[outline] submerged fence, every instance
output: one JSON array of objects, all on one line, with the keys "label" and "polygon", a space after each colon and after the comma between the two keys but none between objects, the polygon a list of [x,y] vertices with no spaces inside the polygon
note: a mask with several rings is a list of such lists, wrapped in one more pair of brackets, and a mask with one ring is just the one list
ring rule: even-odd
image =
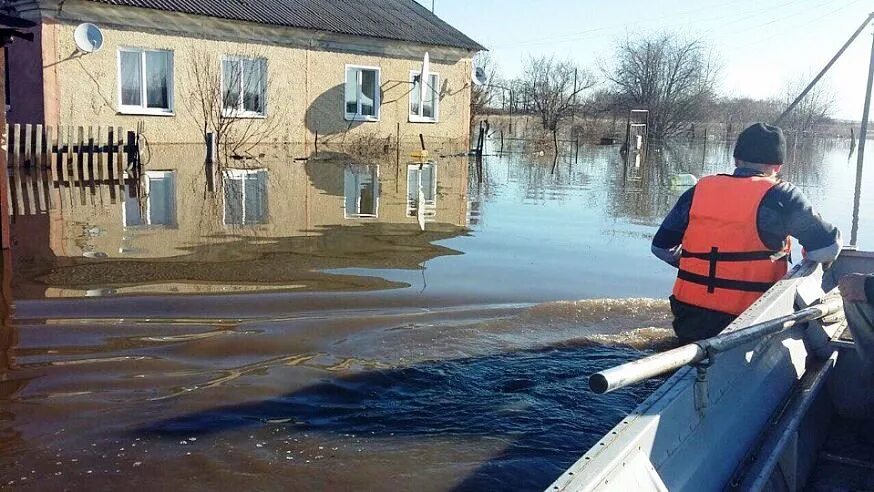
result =
[{"label": "submerged fence", "polygon": [[[108,200],[111,204],[122,199],[125,192],[133,197],[137,197],[140,169],[138,132],[124,130],[120,127],[102,127],[23,125],[16,124],[5,127],[5,138],[7,153],[7,174],[0,179],[6,179],[8,196],[2,198],[8,215],[14,216],[41,214],[58,207],[79,205],[94,204]],[[108,189],[108,197],[103,196]]]}]

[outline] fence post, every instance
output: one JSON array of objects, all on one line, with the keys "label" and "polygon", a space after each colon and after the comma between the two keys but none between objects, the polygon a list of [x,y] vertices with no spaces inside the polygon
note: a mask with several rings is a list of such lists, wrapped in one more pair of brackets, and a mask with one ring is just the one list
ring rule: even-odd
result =
[{"label": "fence post", "polygon": [[94,160],[94,138],[93,127],[89,126],[88,131],[87,150],[87,154],[88,184],[90,191],[90,196],[91,204],[94,205],[94,196],[96,193],[96,189],[94,177],[95,173]]},{"label": "fence post", "polygon": [[55,207],[53,179],[52,152],[53,138],[51,126],[43,126],[43,139],[41,151],[42,157],[41,162],[41,166],[43,170],[43,190],[46,198],[47,212]]},{"label": "fence post", "polygon": [[127,167],[128,171],[133,171],[135,175],[138,170],[137,168],[139,163],[137,157],[136,134],[132,131],[127,131],[127,144],[125,147],[125,151],[127,155]]},{"label": "fence post", "polygon": [[[8,249],[10,246],[10,236],[9,204],[9,193],[8,178],[7,155],[5,151],[0,150],[0,169],[4,170],[0,178],[0,249]],[[9,142],[8,137],[8,126],[4,125],[2,129],[4,133],[3,136],[8,149]]]},{"label": "fence post", "polygon": [[84,127],[79,126],[77,132],[78,134],[76,146],[76,170],[78,174],[77,181],[77,186],[79,190],[80,200],[80,205],[86,205],[85,182],[85,167],[84,144],[85,140],[84,133]]},{"label": "fence post", "polygon": [[20,155],[19,151],[20,147],[20,124],[8,125],[9,132],[7,141],[8,155],[10,156],[9,165],[12,169],[12,179],[10,182],[10,191],[13,217],[22,214],[24,200],[19,207],[19,201],[22,197],[22,190],[20,172]]}]

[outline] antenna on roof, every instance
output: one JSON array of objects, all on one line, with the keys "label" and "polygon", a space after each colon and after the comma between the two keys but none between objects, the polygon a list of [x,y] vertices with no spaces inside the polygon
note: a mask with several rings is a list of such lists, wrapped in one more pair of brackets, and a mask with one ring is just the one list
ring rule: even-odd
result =
[{"label": "antenna on roof", "polygon": [[421,71],[419,76],[420,90],[420,104],[423,104],[427,97],[427,95],[431,89],[430,86],[428,74],[430,73],[430,62],[429,53],[427,52],[424,54]]}]

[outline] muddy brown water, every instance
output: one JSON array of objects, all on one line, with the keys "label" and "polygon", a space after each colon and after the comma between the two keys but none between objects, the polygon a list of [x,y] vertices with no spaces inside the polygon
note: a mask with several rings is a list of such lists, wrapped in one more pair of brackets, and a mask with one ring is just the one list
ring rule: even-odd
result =
[{"label": "muddy brown water", "polygon": [[[669,186],[669,175],[727,170],[727,148],[711,143],[706,154],[702,146],[676,145],[652,155],[650,164],[625,169],[615,147],[584,147],[577,161],[561,159],[552,174],[552,160],[523,151],[486,158],[482,185],[467,158],[443,157],[430,166],[376,159],[363,163],[340,157],[301,163],[278,153],[224,167],[209,191],[195,149],[153,149],[136,198],[99,189],[92,195],[56,188],[50,212],[14,218],[15,247],[3,268],[4,317],[0,341],[0,486],[17,489],[350,490],[536,490],[544,487],[657,386],[658,380],[601,397],[587,391],[588,374],[672,344],[667,303],[673,272],[649,256],[649,243],[660,219],[684,189]],[[849,234],[854,166],[847,160],[847,142],[835,141],[807,145],[787,175],[803,187],[817,207]],[[870,223],[874,204],[863,194],[862,225]],[[860,245],[871,244],[874,232],[862,226]],[[421,204],[425,229],[417,224]]]}]

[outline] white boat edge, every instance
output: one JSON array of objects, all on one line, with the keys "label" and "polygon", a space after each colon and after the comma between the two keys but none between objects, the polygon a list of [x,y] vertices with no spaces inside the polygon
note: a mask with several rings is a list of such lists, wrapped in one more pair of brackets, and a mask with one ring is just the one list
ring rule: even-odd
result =
[{"label": "white boat edge", "polygon": [[[547,491],[637,490],[641,491],[722,490],[734,481],[734,476],[778,408],[784,403],[805,372],[809,354],[830,350],[829,340],[837,326],[824,328],[818,323],[812,323],[810,329],[802,325],[717,355],[713,364],[700,370],[692,367],[681,368],[600,440],[549,487]],[[824,295],[822,269],[815,263],[803,261],[725,330],[733,331],[757,322],[769,320],[814,303]],[[874,254],[849,251],[846,256],[864,256],[870,261]]]}]

